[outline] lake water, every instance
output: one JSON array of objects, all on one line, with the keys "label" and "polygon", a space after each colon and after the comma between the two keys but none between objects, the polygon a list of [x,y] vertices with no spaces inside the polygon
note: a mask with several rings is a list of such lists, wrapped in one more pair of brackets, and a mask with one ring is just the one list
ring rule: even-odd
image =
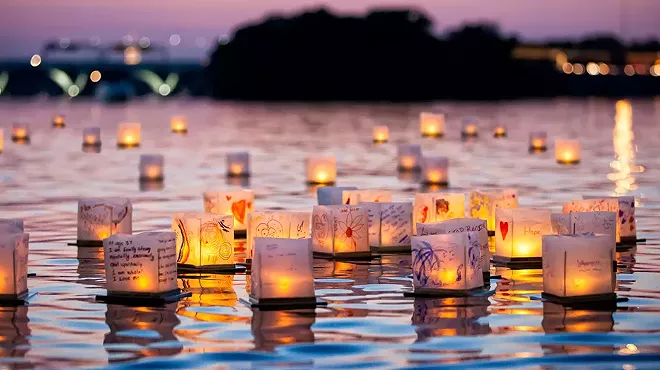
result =
[{"label": "lake water", "polygon": [[[5,128],[5,150],[0,156],[0,217],[21,217],[31,236],[29,270],[38,275],[28,281],[30,291],[38,293],[26,307],[0,308],[0,363],[9,368],[221,368],[306,368],[363,369],[480,367],[656,369],[660,367],[660,173],[660,100],[634,101],[634,141],[626,133],[613,136],[614,100],[554,100],[493,104],[451,103],[406,105],[294,104],[240,104],[181,99],[162,101],[136,101],[124,106],[102,106],[90,101],[0,101],[0,127]],[[396,200],[410,200],[419,186],[415,179],[396,174],[396,143],[421,142],[425,152],[450,157],[450,190],[462,191],[511,187],[518,188],[521,206],[547,207],[558,211],[562,203],[589,194],[612,194],[617,190],[638,197],[637,222],[639,236],[649,241],[618,255],[617,294],[630,299],[614,309],[573,310],[538,300],[542,289],[541,270],[491,269],[503,279],[492,281],[493,296],[469,301],[403,298],[402,292],[411,289],[409,255],[386,255],[379,261],[359,264],[315,260],[316,293],[330,303],[326,309],[255,313],[238,301],[246,297],[246,275],[208,276],[204,279],[180,279],[180,284],[194,296],[163,308],[127,307],[97,303],[93,296],[104,292],[104,273],[100,250],[67,246],[76,236],[76,199],[81,196],[126,196],[134,202],[134,231],[169,230],[173,211],[202,209],[202,191],[247,185],[257,193],[256,208],[309,209],[316,203],[315,190],[304,183],[303,159],[310,153],[336,153],[339,166],[338,185],[393,189]],[[583,144],[582,164],[562,167],[554,162],[553,151],[535,155],[527,153],[528,132],[543,129],[552,137],[579,137]],[[137,169],[140,152],[165,154],[164,189],[140,189]],[[250,150],[254,175],[246,185],[226,180],[224,154],[232,150]],[[418,112],[439,109],[448,112],[447,136],[439,141],[418,136]],[[115,147],[116,123],[123,121],[141,121],[143,143],[139,149],[119,150]],[[102,126],[103,148],[99,154],[81,151],[81,129],[89,124]],[[9,130],[13,120],[29,121],[33,133],[30,146],[9,142]],[[478,116],[481,136],[472,142],[461,142],[459,132],[461,116]],[[376,146],[371,143],[371,126],[378,124],[390,125],[391,143]],[[171,134],[169,116],[187,114],[190,132],[185,136]],[[54,113],[66,114],[67,128],[52,129],[49,120]],[[506,124],[510,133],[507,139],[494,139],[491,132],[496,123]],[[644,166],[644,173],[628,173],[629,166]],[[626,147],[636,149],[634,158],[625,155]]]}]

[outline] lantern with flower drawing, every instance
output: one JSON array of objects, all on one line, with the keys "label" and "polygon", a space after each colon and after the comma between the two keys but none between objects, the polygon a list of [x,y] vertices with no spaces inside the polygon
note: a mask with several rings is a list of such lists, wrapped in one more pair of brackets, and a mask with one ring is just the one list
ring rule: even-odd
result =
[{"label": "lantern with flower drawing", "polygon": [[12,124],[11,138],[13,142],[26,142],[30,140],[30,132],[29,125],[25,123],[20,122],[16,122]]},{"label": "lantern with flower drawing", "polygon": [[373,142],[376,143],[384,143],[388,141],[389,139],[389,130],[388,126],[374,126],[372,130]]},{"label": "lantern with flower drawing", "polygon": [[247,229],[247,220],[254,207],[255,196],[253,191],[244,189],[239,190],[223,191],[212,191],[203,193],[204,212],[223,215],[230,215],[234,217],[233,227],[237,234],[244,233]]},{"label": "lantern with flower drawing", "polygon": [[180,115],[178,116],[173,116],[170,121],[171,129],[172,133],[186,133],[188,132],[187,125],[187,120],[186,116],[182,116]]},{"label": "lantern with flower drawing", "polygon": [[82,136],[83,146],[101,146],[101,127],[87,127],[83,129]]},{"label": "lantern with flower drawing", "polygon": [[429,223],[438,222],[450,219],[465,217],[465,195],[462,193],[416,193],[414,197],[414,221],[420,223]]},{"label": "lantern with flower drawing", "polygon": [[388,190],[355,190],[344,190],[342,193],[342,204],[358,205],[362,202],[392,202],[392,191]]},{"label": "lantern with flower drawing", "polygon": [[250,176],[250,156],[248,152],[231,152],[227,154],[227,176],[232,177],[245,177]]},{"label": "lantern with flower drawing", "polygon": [[496,244],[495,252],[493,258],[496,262],[503,263],[540,263],[542,256],[542,236],[551,234],[551,213],[549,210],[522,208],[508,209],[504,208],[498,208],[496,212],[495,220],[496,226],[495,234]]},{"label": "lantern with flower drawing", "polygon": [[561,164],[578,164],[580,161],[580,141],[576,139],[575,140],[569,139],[555,139],[555,157],[557,162]]},{"label": "lantern with flower drawing", "polygon": [[64,128],[65,126],[65,118],[63,115],[57,114],[59,115],[55,115],[52,120],[52,126],[58,128]]},{"label": "lantern with flower drawing", "polygon": [[461,131],[461,135],[463,138],[478,137],[477,119],[473,117],[467,117],[462,120]]},{"label": "lantern with flower drawing", "polygon": [[445,118],[444,114],[436,114],[432,113],[422,112],[420,115],[420,127],[421,135],[425,137],[441,137],[444,135],[445,127]]},{"label": "lantern with flower drawing", "polygon": [[140,156],[139,169],[140,177],[140,181],[163,181],[164,177],[163,171],[164,163],[164,156],[156,154],[143,154]]},{"label": "lantern with flower drawing", "polygon": [[306,174],[307,182],[311,184],[333,184],[336,180],[337,173],[336,162],[336,158],[333,156],[311,156],[306,159]]},{"label": "lantern with flower drawing", "polygon": [[397,147],[397,151],[398,171],[419,171],[421,168],[422,150],[420,145],[412,144],[401,144]]},{"label": "lantern with flower drawing", "polygon": [[487,227],[490,232],[494,232],[496,227],[495,220],[495,210],[498,208],[518,208],[518,201],[517,190],[513,189],[505,189],[500,191],[471,191],[469,194],[469,217],[482,219],[487,221]]},{"label": "lantern with flower drawing", "polygon": [[309,238],[310,234],[310,224],[311,214],[308,212],[282,211],[255,211],[249,214],[247,224],[246,258],[253,258],[254,238],[261,237],[291,239],[296,239]]},{"label": "lantern with flower drawing", "polygon": [[114,234],[132,234],[132,206],[130,200],[126,198],[121,198],[111,197],[109,198],[81,198],[78,202],[77,244],[80,246],[86,246],[91,245],[96,246],[101,245],[103,240]]},{"label": "lantern with flower drawing", "polygon": [[125,148],[136,147],[140,146],[141,140],[141,127],[140,123],[119,123],[117,130],[117,146],[120,148]]},{"label": "lantern with flower drawing", "polygon": [[422,174],[422,180],[425,184],[434,185],[448,185],[448,157],[423,157],[421,162]]},{"label": "lantern with flower drawing", "polygon": [[319,205],[338,205],[343,204],[342,201],[343,191],[350,190],[357,190],[357,187],[340,187],[324,186],[317,188],[317,200]]},{"label": "lantern with flower drawing", "polygon": [[481,264],[481,246],[479,240],[479,236],[477,232],[458,233],[418,236],[412,237],[412,266],[414,295],[464,295],[472,290],[479,289],[483,286],[483,278]]},{"label": "lantern with flower drawing", "polygon": [[0,228],[0,301],[11,301],[22,300],[26,298],[28,289],[27,285],[28,263],[29,239],[29,234],[13,229],[6,229]]},{"label": "lantern with flower drawing", "polygon": [[547,132],[531,132],[529,139],[529,152],[545,152],[547,149]]},{"label": "lantern with flower drawing", "polygon": [[371,258],[372,256],[369,245],[369,234],[368,211],[367,207],[362,206],[341,205],[337,206],[314,206],[312,214],[312,243],[314,253],[322,257],[337,258]]},{"label": "lantern with flower drawing", "polygon": [[235,268],[234,262],[234,246],[233,217],[229,215],[219,215],[207,213],[178,213],[173,216],[172,229],[176,234],[177,258],[177,264],[197,268]]},{"label": "lantern with flower drawing", "polygon": [[543,295],[547,298],[559,300],[595,301],[600,300],[612,300],[616,298],[614,292],[616,280],[615,267],[614,263],[616,246],[611,237],[604,235],[583,234],[579,235],[543,235]]}]

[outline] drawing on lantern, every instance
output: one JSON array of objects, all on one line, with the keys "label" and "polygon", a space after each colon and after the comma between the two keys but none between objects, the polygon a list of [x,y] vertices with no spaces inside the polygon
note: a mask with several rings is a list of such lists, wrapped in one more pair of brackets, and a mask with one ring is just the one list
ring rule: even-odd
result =
[{"label": "drawing on lantern", "polygon": [[355,217],[353,216],[352,209],[349,209],[344,220],[337,219],[336,223],[338,226],[337,230],[338,234],[337,237],[343,240],[343,245],[349,247],[353,249],[353,251],[357,251],[358,247],[358,241],[361,237],[357,231],[361,230],[365,225],[366,220],[364,220],[362,215]]},{"label": "drawing on lantern", "polygon": [[270,221],[259,223],[256,227],[256,233],[255,237],[282,237],[284,230],[282,223],[274,219],[268,220]]},{"label": "drawing on lantern", "polygon": [[318,214],[313,216],[313,226],[314,230],[315,238],[321,248],[325,247],[325,243],[326,239],[330,234],[329,224],[327,215],[323,214],[319,215]]}]

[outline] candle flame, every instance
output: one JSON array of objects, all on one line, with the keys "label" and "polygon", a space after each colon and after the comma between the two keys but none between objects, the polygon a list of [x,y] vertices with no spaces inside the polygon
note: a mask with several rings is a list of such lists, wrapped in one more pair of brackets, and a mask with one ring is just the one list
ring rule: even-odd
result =
[{"label": "candle flame", "polygon": [[237,164],[235,163],[230,165],[230,170],[231,174],[236,175],[242,174],[243,172],[243,167],[241,164]]},{"label": "candle flame", "polygon": [[535,148],[541,148],[545,146],[545,141],[539,138],[534,138],[532,141],[532,147]]},{"label": "candle flame", "polygon": [[405,156],[401,158],[401,165],[403,168],[410,169],[414,167],[415,165],[415,158],[411,156]]},{"label": "candle flame", "polygon": [[147,165],[145,171],[146,177],[152,179],[157,179],[157,178],[161,177],[161,170],[160,166],[156,165]]},{"label": "candle flame", "polygon": [[86,135],[85,138],[85,143],[88,144],[95,144],[96,142],[96,137],[93,135]]},{"label": "candle flame", "polygon": [[327,181],[328,180],[328,176],[327,172],[323,170],[319,170],[316,174],[316,181],[320,183],[323,183]]}]

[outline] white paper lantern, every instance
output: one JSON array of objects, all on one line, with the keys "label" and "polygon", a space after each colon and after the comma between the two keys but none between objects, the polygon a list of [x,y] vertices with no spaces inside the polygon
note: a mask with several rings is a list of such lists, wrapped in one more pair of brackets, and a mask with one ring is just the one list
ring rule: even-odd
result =
[{"label": "white paper lantern", "polygon": [[389,139],[389,130],[388,126],[375,126],[372,130],[373,142],[376,143],[384,143],[388,141]]},{"label": "white paper lantern", "polygon": [[448,157],[423,157],[421,162],[422,174],[422,181],[427,184],[434,185],[448,185]]},{"label": "white paper lantern", "polygon": [[496,210],[495,222],[496,226],[495,234],[496,246],[493,259],[498,262],[504,263],[527,262],[531,263],[540,262],[542,255],[542,236],[551,234],[551,210],[518,208],[512,209],[500,208]]},{"label": "white paper lantern", "polygon": [[[619,243],[621,239],[621,233],[620,229],[621,223],[619,203],[618,199],[614,198],[601,198],[599,199],[589,199],[572,201],[564,204],[562,208],[562,213],[585,212],[611,212],[615,213],[617,220],[615,226],[615,234],[616,242]],[[586,230],[582,232],[589,232]]]},{"label": "white paper lantern", "polygon": [[317,188],[317,200],[319,205],[339,205],[343,204],[342,199],[343,191],[348,190],[357,190],[357,187],[338,187],[326,186],[322,186]]},{"label": "white paper lantern", "polygon": [[28,254],[29,252],[29,234],[0,229],[0,301],[5,300],[15,300],[24,298],[27,294]]},{"label": "white paper lantern", "polygon": [[369,245],[373,247],[403,247],[407,250],[410,245],[411,239],[413,235],[413,224],[412,217],[413,207],[412,203],[400,202],[384,202],[380,203],[370,202],[363,202],[359,205],[367,208],[368,212]]},{"label": "white paper lantern", "polygon": [[616,280],[615,272],[613,263],[615,259],[615,244],[609,236],[601,236],[585,234],[581,235],[543,235],[543,294],[562,299],[571,299],[594,300],[606,298],[613,299]]},{"label": "white paper lantern", "polygon": [[[619,226],[620,242],[637,242],[635,210],[635,200],[633,196],[602,197],[592,196],[582,196],[586,200],[596,200],[595,204],[599,204],[601,199],[616,199],[619,205],[618,212],[618,218],[617,222]],[[614,208],[608,203],[607,208],[610,209]]]},{"label": "white paper lantern", "polygon": [[298,303],[316,304],[313,273],[313,262],[310,239],[286,239],[257,237],[254,241],[255,245],[252,266],[250,296],[250,303],[257,305],[291,305]]},{"label": "white paper lantern", "polygon": [[502,138],[507,136],[507,132],[506,127],[502,125],[499,125],[495,127],[494,132],[494,137],[497,138]]},{"label": "white paper lantern", "polygon": [[311,214],[307,212],[279,211],[253,211],[248,215],[247,232],[246,258],[252,258],[253,254],[254,238],[260,237],[269,238],[298,239],[310,238],[310,226]]},{"label": "white paper lantern", "polygon": [[170,121],[171,129],[172,133],[187,133],[188,131],[187,124],[187,120],[186,116],[173,116]]},{"label": "white paper lantern", "polygon": [[312,243],[314,252],[322,256],[338,258],[365,257],[371,257],[371,252],[369,246],[369,235],[368,208],[361,206],[340,205],[338,206],[314,206],[312,214]]},{"label": "white paper lantern", "polygon": [[432,223],[457,218],[461,218],[465,217],[465,195],[462,193],[416,193],[414,199],[414,221],[417,223]]},{"label": "white paper lantern", "polygon": [[441,137],[444,135],[445,127],[445,118],[444,114],[436,114],[432,113],[422,112],[420,115],[420,131],[422,136],[427,137]]},{"label": "white paper lantern", "polygon": [[596,211],[594,212],[574,212],[558,214],[552,214],[552,234],[562,235],[592,233],[598,235],[608,235],[616,244],[617,240],[616,230],[617,216],[616,212],[602,212]]},{"label": "white paper lantern", "polygon": [[547,150],[547,132],[531,132],[529,139],[529,150],[532,152],[543,152]]},{"label": "white paper lantern", "polygon": [[24,221],[21,219],[0,219],[0,232],[17,233],[22,233],[24,230]]},{"label": "white paper lantern", "polygon": [[164,156],[156,154],[143,154],[140,156],[139,169],[140,177],[140,181],[163,181],[164,177]]},{"label": "white paper lantern", "polygon": [[417,171],[421,170],[422,149],[420,145],[412,144],[401,144],[397,146],[397,151],[398,171]]},{"label": "white paper lantern", "polygon": [[17,122],[12,124],[12,132],[11,137],[13,142],[24,142],[30,140],[30,133],[29,124]]},{"label": "white paper lantern", "polygon": [[476,118],[470,117],[463,119],[461,127],[461,135],[463,138],[476,137],[478,136],[478,131],[477,122]]},{"label": "white paper lantern", "polygon": [[254,192],[250,190],[243,189],[239,190],[203,192],[204,212],[222,215],[231,215],[234,219],[234,231],[247,231],[247,222],[249,215],[253,210],[255,197]]},{"label": "white paper lantern", "polygon": [[234,177],[243,177],[250,176],[250,156],[248,152],[231,152],[227,154],[227,176]]},{"label": "white paper lantern", "polygon": [[83,129],[82,138],[83,146],[101,146],[101,127],[87,127]]},{"label": "white paper lantern", "polygon": [[106,277],[106,287],[109,296],[139,293],[150,294],[160,294],[174,291],[178,291],[177,282],[177,265],[176,234],[172,232],[148,232],[134,235],[122,234],[116,234],[104,239],[103,243]]},{"label": "white paper lantern", "polygon": [[443,234],[423,236],[416,236],[412,238],[412,264],[413,286],[415,294],[444,295],[460,295],[483,286],[483,277],[481,265],[481,247],[478,232],[461,233]]},{"label": "white paper lantern", "polygon": [[118,233],[123,234],[132,234],[132,206],[130,200],[126,198],[110,198],[81,198],[78,202],[78,214],[77,235],[78,245],[100,245],[102,241],[110,236]]},{"label": "white paper lantern", "polygon": [[392,191],[388,190],[344,190],[342,193],[342,204],[358,205],[362,202],[392,202]]},{"label": "white paper lantern", "polygon": [[55,115],[52,120],[52,126],[58,128],[64,128],[66,124],[65,123],[65,117],[62,115]]},{"label": "white paper lantern", "polygon": [[484,281],[489,278],[490,264],[490,253],[488,239],[488,232],[486,226],[486,221],[480,219],[468,218],[456,218],[454,219],[431,223],[416,223],[417,232],[417,236],[435,235],[459,233],[474,232],[478,234],[478,240],[481,248],[480,255],[480,264],[485,277]]},{"label": "white paper lantern", "polygon": [[494,232],[496,227],[495,222],[495,210],[498,208],[518,208],[518,201],[517,190],[513,189],[505,189],[500,191],[473,191],[469,193],[469,217],[482,219],[487,221],[488,230]]},{"label": "white paper lantern", "polygon": [[178,264],[200,267],[211,266],[211,267],[234,266],[234,242],[233,217],[229,215],[219,215],[207,213],[178,213],[173,216],[172,229],[176,233],[177,259]]},{"label": "white paper lantern", "polygon": [[134,147],[140,146],[141,140],[141,127],[140,123],[119,123],[117,130],[117,146],[121,148],[125,148]]},{"label": "white paper lantern", "polygon": [[334,156],[314,156],[306,158],[306,174],[307,182],[311,184],[331,184],[335,182],[337,174],[336,160]]},{"label": "white paper lantern", "polygon": [[561,164],[576,164],[580,162],[580,140],[562,139],[555,139],[555,157],[557,162]]}]

